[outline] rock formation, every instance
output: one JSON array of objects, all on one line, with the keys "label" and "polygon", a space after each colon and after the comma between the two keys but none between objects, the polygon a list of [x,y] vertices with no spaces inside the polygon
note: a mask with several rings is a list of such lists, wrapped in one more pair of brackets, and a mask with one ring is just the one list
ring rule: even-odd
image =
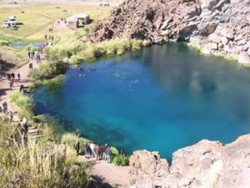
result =
[{"label": "rock formation", "polygon": [[203,53],[227,56],[232,56],[242,63],[250,63],[250,0],[146,0],[126,0],[118,7],[113,10],[107,19],[96,24],[89,38],[94,42],[98,42],[116,37],[128,37],[140,39],[148,39],[152,41],[152,43],[161,43],[168,39],[176,41],[189,41],[194,45],[202,49]]},{"label": "rock formation", "polygon": [[159,153],[155,152],[141,151],[135,151],[130,159],[131,172],[130,173],[132,187],[141,188],[154,188],[158,187],[165,188],[209,188],[213,187],[220,188],[245,188],[250,187],[250,134],[248,135],[242,136],[232,143],[224,146],[221,143],[203,140],[192,146],[181,149],[177,151],[173,154],[172,164],[170,167],[166,159],[161,159]]}]

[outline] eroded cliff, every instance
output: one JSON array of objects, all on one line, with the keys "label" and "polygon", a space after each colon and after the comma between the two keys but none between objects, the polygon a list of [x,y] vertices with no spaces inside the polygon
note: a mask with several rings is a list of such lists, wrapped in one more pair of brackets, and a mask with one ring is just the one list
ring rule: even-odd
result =
[{"label": "eroded cliff", "polygon": [[239,137],[236,141],[224,146],[219,142],[203,140],[192,146],[181,149],[177,151],[173,154],[173,158],[171,166],[168,163],[166,159],[161,159],[158,152],[138,151],[134,152],[130,159],[131,173],[130,171],[131,185],[138,188],[153,188],[157,187],[166,188],[209,188],[213,187],[220,188],[245,188],[250,187],[250,134]]},{"label": "eroded cliff", "polygon": [[117,37],[128,37],[140,39],[149,39],[154,43],[161,43],[168,39],[176,41],[188,41],[197,47],[201,48],[203,53],[210,54],[209,53],[226,56],[232,56],[242,63],[250,63],[250,0],[146,0],[127,0],[118,7],[113,10],[107,19],[96,24],[89,38],[94,42],[98,42]]}]

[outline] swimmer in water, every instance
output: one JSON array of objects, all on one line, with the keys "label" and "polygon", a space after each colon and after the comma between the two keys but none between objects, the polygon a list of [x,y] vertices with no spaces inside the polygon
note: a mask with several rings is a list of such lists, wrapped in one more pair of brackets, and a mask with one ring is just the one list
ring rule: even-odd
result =
[{"label": "swimmer in water", "polygon": [[81,66],[79,75],[80,77],[85,75],[83,73],[83,68]]}]

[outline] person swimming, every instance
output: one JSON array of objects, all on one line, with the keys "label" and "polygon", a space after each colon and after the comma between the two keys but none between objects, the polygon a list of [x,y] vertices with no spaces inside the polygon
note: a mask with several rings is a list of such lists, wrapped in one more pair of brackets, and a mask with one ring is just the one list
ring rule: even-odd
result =
[{"label": "person swimming", "polygon": [[80,77],[85,76],[83,73],[83,68],[81,66],[79,75]]}]

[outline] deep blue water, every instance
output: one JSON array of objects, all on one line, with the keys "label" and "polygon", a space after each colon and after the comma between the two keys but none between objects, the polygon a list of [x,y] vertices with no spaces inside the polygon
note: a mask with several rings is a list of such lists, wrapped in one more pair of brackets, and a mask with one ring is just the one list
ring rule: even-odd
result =
[{"label": "deep blue water", "polygon": [[195,143],[203,139],[218,140],[225,144],[232,141],[242,134],[249,133],[250,129],[250,71],[235,63],[228,62],[221,58],[203,56],[181,44],[179,45],[170,44],[168,45],[150,47],[136,53],[129,53],[119,58],[108,60],[102,59],[92,64],[82,64],[84,76],[79,76],[79,67],[68,69],[65,82],[57,92],[51,92],[46,88],[39,89],[34,95],[37,113],[48,113],[57,117],[67,125],[73,127],[81,132],[89,138],[101,143],[110,143],[129,155],[133,150],[142,149],[153,151],[160,151],[162,156],[169,158],[175,150]]}]

